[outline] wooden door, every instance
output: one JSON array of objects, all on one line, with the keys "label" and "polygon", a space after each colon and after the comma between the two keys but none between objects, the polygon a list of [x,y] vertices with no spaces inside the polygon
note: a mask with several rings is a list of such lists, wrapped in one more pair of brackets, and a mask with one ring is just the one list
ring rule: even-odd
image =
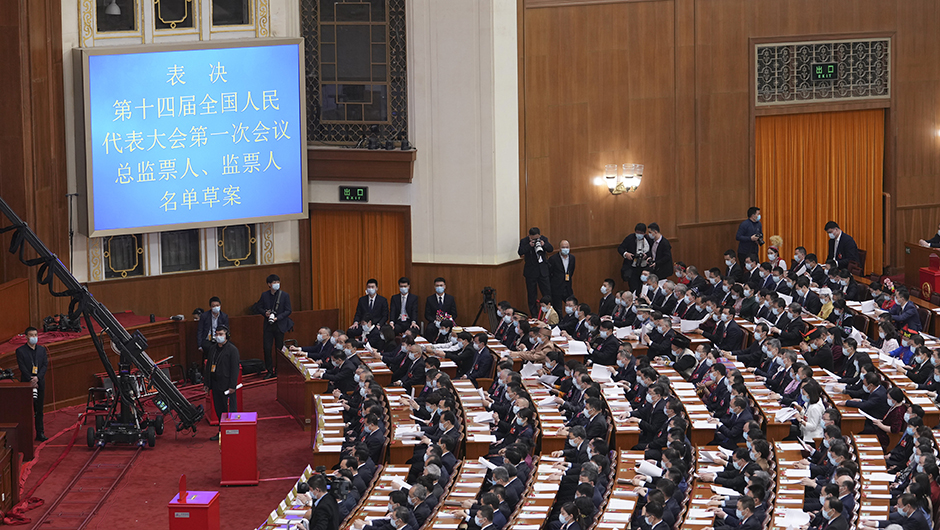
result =
[{"label": "wooden door", "polygon": [[406,206],[366,206],[310,205],[310,270],[312,286],[312,309],[339,309],[341,330],[352,323],[358,298],[364,295],[366,281],[371,278],[378,280],[378,293],[388,298],[398,292],[398,278],[410,274],[411,258],[410,209]]}]

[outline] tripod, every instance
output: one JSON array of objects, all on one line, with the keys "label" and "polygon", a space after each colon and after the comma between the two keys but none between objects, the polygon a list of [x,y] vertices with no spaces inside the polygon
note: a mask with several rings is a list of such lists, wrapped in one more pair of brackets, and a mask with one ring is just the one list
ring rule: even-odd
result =
[{"label": "tripod", "polygon": [[472,325],[476,326],[479,319],[484,312],[488,315],[490,324],[489,329],[495,329],[497,325],[498,319],[496,313],[496,304],[494,296],[496,290],[489,287],[485,287],[482,292],[484,299],[479,308]]}]

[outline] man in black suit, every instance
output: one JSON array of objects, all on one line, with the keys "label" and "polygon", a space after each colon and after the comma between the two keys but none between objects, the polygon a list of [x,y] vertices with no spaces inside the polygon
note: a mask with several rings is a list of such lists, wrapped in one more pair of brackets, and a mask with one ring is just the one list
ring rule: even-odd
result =
[{"label": "man in black suit", "polygon": [[722,519],[721,523],[716,523],[713,530],[760,530],[762,527],[762,521],[758,520],[754,513],[755,505],[754,500],[748,496],[741,496],[737,502],[737,507],[736,516],[739,512],[741,516],[740,520],[736,517],[728,516]]},{"label": "man in black suit", "polygon": [[674,265],[671,249],[671,244],[661,233],[659,225],[656,222],[648,224],[650,244],[650,261],[648,265],[656,276],[661,279],[667,278],[674,273]]},{"label": "man in black suit", "polygon": [[645,405],[631,413],[631,416],[626,420],[628,423],[637,424],[640,428],[639,444],[633,450],[643,450],[649,444],[660,430],[668,418],[665,411],[667,402],[666,398],[667,392],[666,388],[660,384],[655,384],[650,388],[646,398],[647,402]]},{"label": "man in black suit", "polygon": [[461,331],[457,336],[459,346],[459,350],[450,351],[445,353],[445,358],[453,361],[457,366],[456,374],[460,375],[469,373],[472,368],[472,364],[477,352],[472,346],[473,338],[469,332]]},{"label": "man in black suit", "polygon": [[715,439],[713,443],[729,449],[733,449],[737,447],[739,443],[744,442],[743,432],[745,427],[753,418],[752,414],[747,407],[747,402],[745,398],[738,396],[732,400],[731,407],[731,414],[721,421],[717,429]]},{"label": "man in black suit", "polygon": [[[207,393],[211,391],[214,407],[217,417],[221,419],[222,414],[228,412],[235,412],[237,408],[236,393],[239,376],[239,353],[237,348],[228,341],[228,329],[222,325],[216,329],[215,346],[210,352],[209,356],[208,377],[206,378],[205,389]],[[219,434],[217,433],[211,440],[219,440]]]},{"label": "man in black suit", "polygon": [[27,343],[17,348],[15,352],[20,375],[20,381],[31,383],[34,390],[33,396],[34,416],[36,436],[36,441],[43,442],[47,440],[44,434],[44,426],[43,415],[45,382],[44,377],[48,367],[48,353],[45,346],[38,345],[38,329],[31,326],[25,329]]},{"label": "man in black suit", "polygon": [[[868,372],[865,376],[863,383],[863,390],[868,393],[868,397],[864,399],[845,401],[844,406],[857,408],[869,415],[875,418],[884,418],[889,408],[887,402],[887,390],[881,382],[881,378],[877,372]],[[866,420],[867,424],[871,420]]]},{"label": "man in black suit", "polygon": [[643,223],[636,223],[634,234],[628,235],[618,247],[617,251],[623,258],[623,262],[621,270],[621,276],[624,281],[628,283],[630,290],[636,292],[640,288],[642,283],[639,278],[641,271],[648,266],[651,246],[651,242],[646,234],[647,230],[647,226]]},{"label": "man in black suit", "polygon": [[788,276],[794,279],[803,274],[806,269],[805,259],[807,255],[806,247],[800,246],[794,250],[794,258],[791,262],[788,271]]},{"label": "man in black suit", "polygon": [[330,385],[331,389],[337,389],[344,394],[348,394],[357,389],[358,383],[354,380],[355,369],[352,362],[348,358],[351,351],[355,351],[361,345],[356,341],[351,341],[346,345],[344,350],[335,350],[332,354],[332,366],[323,372],[322,379],[330,381]]},{"label": "man in black suit", "polygon": [[804,276],[808,275],[810,281],[820,287],[824,286],[828,280],[828,275],[826,270],[818,264],[818,259],[815,253],[809,253],[804,260],[805,264],[806,273]]},{"label": "man in black suit", "polygon": [[197,327],[197,343],[198,350],[202,353],[204,362],[209,351],[213,345],[215,331],[219,325],[229,328],[229,322],[228,315],[221,311],[221,303],[218,297],[212,296],[209,301],[210,310],[200,315]]},{"label": "man in black suit", "polygon": [[[905,493],[898,497],[896,515],[898,516],[897,521],[891,520],[895,518],[890,518],[886,520],[879,521],[878,528],[885,528],[891,524],[900,524],[903,530],[929,530],[930,526],[922,510],[919,509],[919,502],[916,496],[910,493]],[[859,528],[864,529],[871,528],[867,526],[860,526]]]},{"label": "man in black suit", "polygon": [[712,341],[718,348],[724,351],[730,351],[740,349],[743,343],[744,336],[744,332],[734,320],[735,312],[733,307],[725,307],[720,309],[719,322],[713,333],[705,332],[705,337]]},{"label": "man in black suit", "polygon": [[761,268],[759,258],[755,255],[746,255],[744,258],[744,267],[745,271],[743,284],[748,284],[752,282],[758,282],[758,286],[763,285],[764,281],[760,274]]},{"label": "man in black suit", "polygon": [[310,494],[314,500],[309,519],[309,530],[339,530],[340,518],[339,509],[335,499],[328,491],[325,479],[321,476],[314,476],[308,481],[311,487]]},{"label": "man in black suit", "polygon": [[570,243],[566,240],[562,240],[559,244],[559,252],[550,256],[548,262],[549,270],[552,305],[559,315],[563,315],[565,301],[573,295],[572,281],[574,275],[576,262],[575,256],[570,253]]},{"label": "man in black suit", "polygon": [[616,307],[615,281],[611,278],[606,278],[600,288],[602,296],[599,303],[598,316],[602,317],[611,315]]},{"label": "man in black suit", "polygon": [[570,429],[567,434],[567,444],[564,449],[552,452],[550,456],[557,457],[564,456],[566,461],[576,464],[581,464],[589,460],[587,449],[588,444],[586,438],[585,429],[581,426],[575,426]]},{"label": "man in black suit", "polygon": [[664,504],[658,502],[650,502],[643,507],[644,519],[646,524],[640,527],[649,530],[669,530],[670,528],[668,524],[662,519],[665,512]]},{"label": "man in black suit", "polygon": [[538,312],[538,291],[541,291],[542,296],[551,296],[551,289],[549,278],[548,256],[554,249],[547,237],[541,234],[539,228],[533,227],[528,230],[528,236],[521,239],[518,248],[518,255],[524,259],[524,266],[523,273],[527,290],[529,314],[535,316]]},{"label": "man in black suit", "polygon": [[460,377],[470,379],[477,386],[477,379],[489,377],[493,361],[493,356],[487,345],[488,336],[484,333],[479,333],[473,337],[473,347],[476,351],[476,355],[472,364],[470,372]]},{"label": "man in black suit", "polygon": [[268,290],[263,292],[254,307],[255,313],[263,315],[263,346],[265,365],[267,374],[265,379],[276,377],[273,361],[272,348],[279,353],[283,347],[284,334],[293,328],[293,321],[289,318],[292,312],[289,294],[280,290],[280,280],[278,275],[272,274],[267,277]]},{"label": "man in black suit", "polygon": [[793,292],[794,298],[794,302],[800,304],[805,311],[813,315],[818,315],[822,308],[822,302],[817,294],[810,289],[810,282],[808,278],[804,277],[799,277],[796,282],[796,288]]},{"label": "man in black suit", "polygon": [[606,440],[608,428],[607,420],[603,412],[603,404],[599,398],[589,398],[585,400],[585,414],[588,419],[585,425],[585,435],[588,440],[599,438],[603,438]]},{"label": "man in black suit", "polygon": [[725,277],[731,279],[733,283],[744,283],[744,270],[737,260],[737,255],[735,251],[729,248],[724,254],[724,258],[726,266],[727,267]]},{"label": "man in black suit", "polygon": [[620,341],[615,335],[614,326],[612,321],[606,320],[600,323],[599,328],[600,328],[599,335],[600,339],[590,352],[589,358],[593,363],[608,366],[612,366],[616,365],[616,360],[620,345]]},{"label": "man in black suit", "polygon": [[403,277],[398,280],[400,294],[391,297],[389,316],[394,322],[394,330],[396,334],[400,334],[409,328],[419,330],[418,319],[418,296],[409,293],[410,289],[410,278]]},{"label": "man in black suit", "polygon": [[373,325],[380,327],[388,321],[389,315],[389,309],[388,300],[384,297],[377,294],[377,279],[367,279],[365,295],[359,298],[353,322],[347,331],[347,335],[352,336],[356,336],[360,335],[360,327],[364,318],[369,314],[372,318]]},{"label": "man in black suit", "polygon": [[439,277],[434,280],[435,293],[427,298],[425,306],[425,320],[426,322],[425,337],[430,342],[435,343],[439,332],[438,328],[441,322],[448,319],[456,322],[457,314],[457,308],[455,300],[453,296],[445,293],[446,287],[446,281],[443,277]]},{"label": "man in black suit", "polygon": [[686,276],[689,280],[688,289],[697,295],[707,296],[711,292],[711,287],[707,281],[703,277],[698,274],[698,268],[691,264],[686,270]]},{"label": "man in black suit", "polygon": [[840,269],[847,268],[849,263],[853,262],[857,264],[861,263],[859,252],[857,245],[853,238],[849,235],[843,232],[837,223],[833,221],[826,222],[825,229],[829,237],[827,261],[834,260]]}]

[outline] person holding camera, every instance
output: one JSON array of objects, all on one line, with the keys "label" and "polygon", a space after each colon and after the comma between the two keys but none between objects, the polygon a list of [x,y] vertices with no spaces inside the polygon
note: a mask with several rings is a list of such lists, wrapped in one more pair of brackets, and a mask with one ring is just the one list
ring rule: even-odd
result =
[{"label": "person holding camera", "polygon": [[635,234],[628,235],[618,247],[617,253],[623,257],[623,262],[621,270],[621,278],[628,283],[630,291],[637,293],[645,282],[645,280],[640,280],[641,271],[648,266],[651,247],[651,241],[647,233],[647,224],[638,222],[635,227]]},{"label": "person holding camera", "polygon": [[48,355],[47,350],[44,346],[38,345],[38,332],[37,328],[30,326],[25,331],[27,343],[17,348],[15,352],[20,374],[20,381],[31,383],[33,390],[33,402],[36,436],[36,441],[43,442],[47,440],[44,431],[43,415],[45,382],[44,378],[48,365]]},{"label": "person holding camera", "polygon": [[[223,413],[237,411],[236,393],[239,376],[239,351],[229,340],[229,329],[225,326],[219,326],[215,333],[215,343],[208,356],[208,375],[205,386],[205,390],[211,393],[215,410],[218,418],[221,419]],[[216,434],[211,440],[218,440],[220,434]]]},{"label": "person holding camera", "polygon": [[763,233],[761,219],[760,208],[751,206],[747,212],[747,218],[739,226],[736,235],[736,239],[739,243],[737,254],[742,256],[753,255],[759,255],[759,247],[764,244]]},{"label": "person holding camera", "polygon": [[551,296],[551,287],[549,277],[548,255],[555,249],[545,236],[541,235],[539,227],[532,227],[528,232],[528,236],[521,239],[518,250],[518,255],[524,259],[524,268],[523,272],[527,290],[529,315],[536,315],[539,308],[538,304],[539,300],[537,289],[543,296]]},{"label": "person holding camera", "polygon": [[279,353],[283,347],[284,334],[293,328],[293,322],[289,317],[292,312],[289,294],[280,290],[280,280],[278,275],[272,274],[267,277],[268,290],[263,292],[254,307],[255,313],[264,315],[263,328],[263,346],[265,366],[267,374],[265,379],[276,377],[272,353],[272,342],[275,350]]}]

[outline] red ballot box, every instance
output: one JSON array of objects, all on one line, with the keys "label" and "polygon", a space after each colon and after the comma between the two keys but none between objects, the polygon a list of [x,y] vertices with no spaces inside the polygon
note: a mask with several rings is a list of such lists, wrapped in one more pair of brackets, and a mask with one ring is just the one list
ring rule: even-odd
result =
[{"label": "red ballot box", "polygon": [[257,413],[253,412],[224,413],[220,422],[221,468],[221,485],[257,485],[259,481],[257,462]]},{"label": "red ballot box", "polygon": [[919,269],[922,294],[923,299],[930,300],[930,294],[934,292],[940,292],[940,257],[936,254],[930,254],[929,259],[929,267],[923,267]]},{"label": "red ballot box", "polygon": [[168,503],[169,515],[169,530],[220,530],[219,492],[211,491],[188,491],[181,502],[179,493]]}]

